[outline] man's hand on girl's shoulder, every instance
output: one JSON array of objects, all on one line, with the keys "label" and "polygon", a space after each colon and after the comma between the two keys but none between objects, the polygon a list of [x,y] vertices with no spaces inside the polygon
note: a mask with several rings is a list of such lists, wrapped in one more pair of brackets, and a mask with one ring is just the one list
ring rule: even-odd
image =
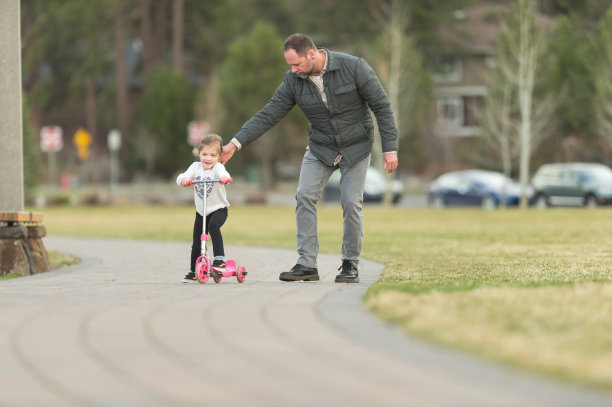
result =
[{"label": "man's hand on girl's shoulder", "polygon": [[238,148],[237,147],[234,143],[230,142],[223,147],[221,156],[220,163],[224,165],[231,159],[235,152]]}]

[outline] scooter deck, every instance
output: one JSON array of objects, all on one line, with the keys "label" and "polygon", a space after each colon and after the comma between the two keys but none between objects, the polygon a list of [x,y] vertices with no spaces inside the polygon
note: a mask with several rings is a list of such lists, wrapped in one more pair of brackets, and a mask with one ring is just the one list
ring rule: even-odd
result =
[{"label": "scooter deck", "polygon": [[231,277],[236,275],[236,262],[233,260],[228,260],[227,259],[226,264],[224,269],[217,269],[214,267],[212,267],[212,271],[224,277]]}]

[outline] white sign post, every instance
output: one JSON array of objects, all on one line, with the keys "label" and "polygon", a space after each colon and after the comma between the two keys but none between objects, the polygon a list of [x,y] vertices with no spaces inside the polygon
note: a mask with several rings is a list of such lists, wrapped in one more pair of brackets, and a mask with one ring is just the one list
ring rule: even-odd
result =
[{"label": "white sign post", "polygon": [[40,136],[41,134],[41,150],[48,153],[48,182],[49,186],[54,186],[56,179],[56,152],[60,151],[63,147],[63,131],[61,127],[57,126],[46,126],[41,129]]},{"label": "white sign post", "polygon": [[118,161],[118,152],[121,147],[121,132],[116,129],[111,129],[108,134],[107,142],[110,153],[110,181],[111,197],[115,197],[118,181],[119,164]]}]

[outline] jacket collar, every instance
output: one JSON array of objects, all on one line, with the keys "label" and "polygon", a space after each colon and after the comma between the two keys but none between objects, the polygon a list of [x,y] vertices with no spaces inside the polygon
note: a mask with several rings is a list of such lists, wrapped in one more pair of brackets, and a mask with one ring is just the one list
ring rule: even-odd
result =
[{"label": "jacket collar", "polygon": [[325,48],[320,48],[326,51],[327,55],[327,65],[326,72],[332,71],[338,69],[339,69],[339,65],[335,57],[335,53]]}]

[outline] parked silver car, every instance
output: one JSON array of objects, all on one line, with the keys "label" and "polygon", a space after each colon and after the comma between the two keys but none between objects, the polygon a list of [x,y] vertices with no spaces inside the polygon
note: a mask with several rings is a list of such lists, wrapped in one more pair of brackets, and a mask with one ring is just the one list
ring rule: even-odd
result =
[{"label": "parked silver car", "polygon": [[597,163],[556,163],[554,164],[546,164],[540,167],[532,179],[532,183],[535,193],[534,203],[536,207],[559,206],[581,206],[594,207],[612,203],[612,169],[605,165]]}]

